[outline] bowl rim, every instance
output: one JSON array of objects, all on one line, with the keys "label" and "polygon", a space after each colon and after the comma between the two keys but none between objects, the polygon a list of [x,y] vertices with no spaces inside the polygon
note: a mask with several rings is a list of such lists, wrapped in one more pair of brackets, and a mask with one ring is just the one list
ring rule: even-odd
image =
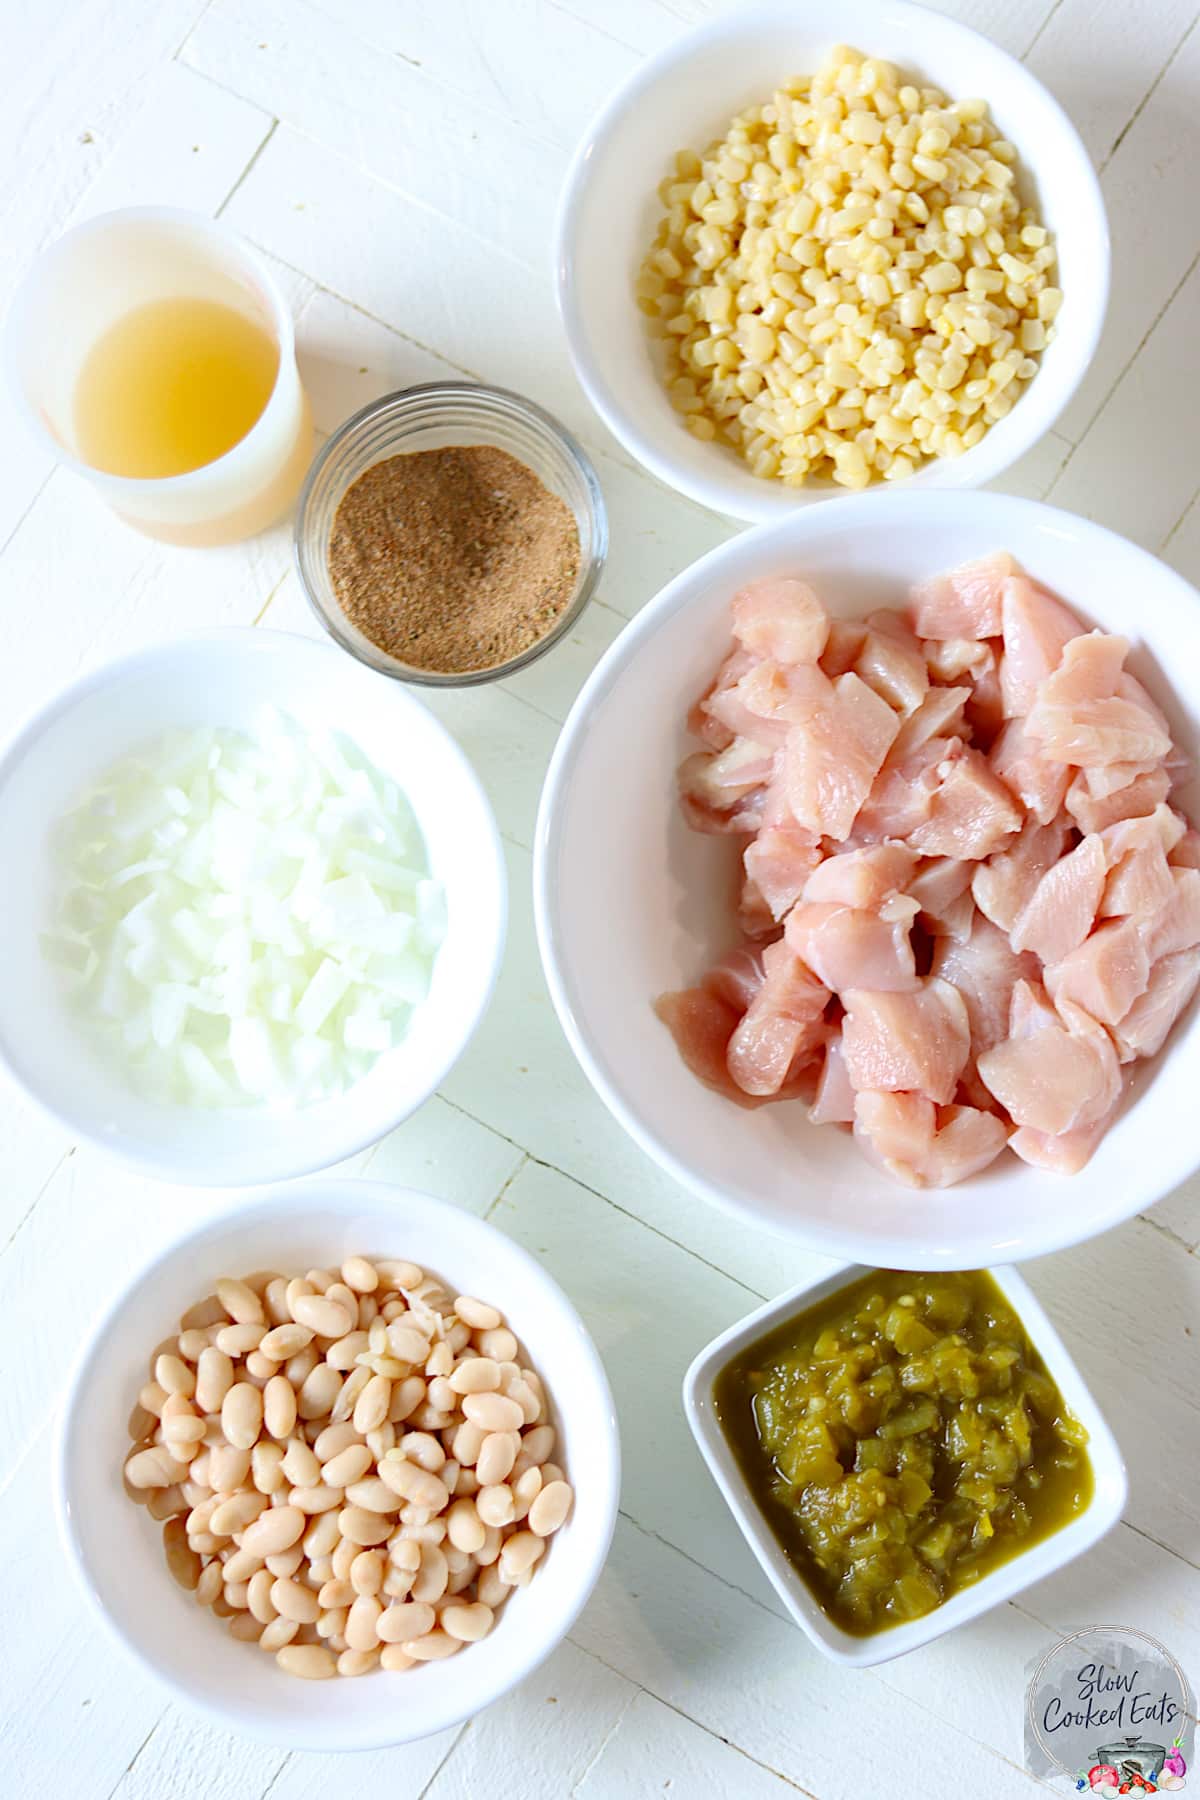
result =
[{"label": "bowl rim", "polygon": [[[641,106],[659,81],[709,44],[740,39],[769,24],[800,23],[806,13],[828,18],[813,0],[756,0],[751,6],[732,9],[681,33],[641,63],[619,84],[587,125],[573,153],[560,192],[552,237],[553,283],[561,323],[574,372],[593,408],[630,456],[667,487],[710,510],[751,524],[775,521],[805,507],[860,497],[835,485],[789,490],[776,481],[761,480],[762,498],[724,476],[718,454],[712,455],[713,474],[701,475],[681,466],[676,458],[653,447],[643,435],[637,418],[617,401],[605,371],[604,351],[586,325],[574,271],[578,216],[599,149],[614,139],[626,114]],[[1111,282],[1112,249],[1104,197],[1094,165],[1071,118],[1051,92],[1023,63],[970,25],[910,0],[853,0],[868,12],[887,11],[907,18],[915,41],[931,34],[972,49],[978,56],[1000,63],[1055,116],[1071,150],[1073,174],[1079,185],[1077,205],[1090,213],[1097,244],[1097,270],[1086,295],[1087,309],[1072,341],[1074,356],[1057,378],[1054,390],[1043,387],[1038,417],[998,452],[992,431],[957,459],[933,459],[900,484],[874,482],[864,492],[876,498],[883,491],[958,491],[980,486],[1000,476],[1050,431],[1079,388],[1098,347],[1107,311]],[[853,36],[851,19],[839,17],[840,37]],[[920,478],[937,470],[938,483]],[[1022,401],[1035,390],[1036,375]],[[1019,416],[1020,401],[1007,418]]]},{"label": "bowl rim", "polygon": [[[485,831],[478,848],[480,859],[488,864],[488,884],[497,901],[493,915],[485,924],[492,936],[488,975],[467,1013],[460,1042],[433,1064],[399,1111],[336,1137],[331,1131],[327,1148],[297,1154],[286,1131],[273,1134],[274,1154],[247,1158],[241,1172],[220,1179],[204,1168],[182,1168],[169,1154],[135,1145],[125,1133],[106,1135],[81,1123],[66,1107],[29,1084],[13,1062],[0,1033],[0,1070],[77,1144],[85,1144],[105,1158],[149,1178],[188,1187],[238,1188],[313,1174],[374,1145],[416,1111],[440,1085],[473,1039],[495,990],[504,951],[508,919],[508,881],[502,842],[492,806],[470,759],[441,720],[413,694],[393,685],[387,690],[396,706],[419,709],[474,795]],[[297,633],[256,626],[231,626],[200,630],[160,639],[113,658],[64,683],[21,721],[0,745],[0,791],[17,775],[30,750],[82,701],[163,659],[187,658],[193,645],[226,645],[231,655],[305,654],[343,666],[335,645]],[[262,1117],[285,1121],[290,1115],[264,1111]],[[373,679],[373,672],[361,665],[363,680]]]},{"label": "bowl rim", "polygon": [[[12,300],[4,328],[2,353],[9,398],[34,440],[59,463],[131,506],[142,500],[188,492],[202,475],[234,471],[239,453],[255,434],[297,366],[294,313],[262,251],[222,219],[198,209],[161,204],[137,204],[96,213],[68,227],[39,251],[26,266]],[[271,391],[251,426],[234,444],[207,462],[171,476],[137,477],[102,469],[78,456],[59,439],[29,399],[21,372],[17,341],[33,304],[31,289],[45,269],[74,246],[124,226],[178,228],[206,238],[238,257],[259,283],[260,297],[267,303],[280,357]]]},{"label": "bowl rim", "polygon": [[695,1443],[737,1526],[791,1618],[826,1658],[845,1667],[864,1668],[896,1659],[976,1619],[1091,1550],[1121,1518],[1128,1495],[1128,1475],[1120,1446],[1061,1336],[1024,1278],[1011,1265],[986,1269],[1012,1307],[1067,1402],[1086,1427],[1094,1481],[1092,1496],[1083,1512],[1001,1563],[978,1581],[919,1618],[859,1637],[847,1633],[827,1615],[787,1556],[752,1493],[717,1418],[711,1394],[716,1375],[736,1353],[819,1300],[839,1292],[878,1265],[844,1263],[807,1278],[717,1334],[691,1361],[682,1383],[683,1409]]},{"label": "bowl rim", "polygon": [[[548,410],[518,391],[474,380],[436,380],[392,390],[365,404],[341,423],[313,457],[296,502],[292,532],[292,563],[311,612],[336,646],[359,662],[391,680],[423,687],[450,689],[480,686],[516,675],[546,654],[572,629],[595,594],[607,560],[609,541],[607,506],[595,466],[577,438]],[[520,653],[493,667],[462,672],[442,672],[405,665],[363,635],[362,645],[356,642],[340,609],[326,607],[309,575],[309,563],[321,554],[310,544],[312,495],[322,473],[345,444],[378,417],[402,415],[410,405],[440,396],[471,401],[518,413],[558,445],[579,474],[588,499],[594,543],[587,565],[581,569],[576,595],[552,629]]]},{"label": "bowl rim", "polygon": [[[590,1597],[606,1563],[616,1525],[621,1483],[621,1447],[618,1415],[607,1373],[588,1327],[570,1297],[533,1254],[486,1219],[426,1191],[391,1182],[340,1176],[321,1176],[239,1194],[231,1203],[177,1233],[141,1262],[93,1322],[74,1359],[55,1411],[51,1477],[52,1498],[57,1531],[75,1580],[110,1641],[130,1656],[155,1684],[195,1712],[244,1737],[293,1749],[326,1753],[377,1750],[414,1742],[462,1722],[492,1703],[536,1670],[568,1635]],[[433,1216],[467,1237],[490,1243],[501,1239],[506,1253],[554,1298],[572,1324],[609,1429],[604,1433],[604,1528],[586,1559],[564,1623],[547,1642],[537,1642],[531,1651],[513,1658],[511,1676],[471,1697],[453,1717],[439,1717],[418,1732],[397,1737],[392,1729],[365,1731],[350,1742],[311,1735],[301,1716],[299,1733],[286,1739],[203,1697],[159,1667],[108,1612],[93,1581],[71,1520],[70,1456],[77,1414],[86,1401],[88,1371],[132,1292],[152,1281],[158,1270],[199,1241],[219,1238],[228,1228],[289,1214],[309,1201],[349,1213],[361,1205],[408,1206],[416,1219]]]},{"label": "bowl rim", "polygon": [[[803,555],[803,534],[848,529],[859,519],[865,528],[883,530],[889,519],[901,530],[907,513],[955,516],[963,501],[954,490],[922,492],[848,496],[837,514],[823,507],[810,508],[736,534],[683,568],[626,624],[596,664],[563,723],[546,771],[535,824],[532,877],[535,930],[543,972],[558,1021],[589,1084],[635,1144],[681,1187],[738,1219],[792,1240],[821,1255],[840,1259],[885,1249],[894,1266],[904,1266],[953,1269],[962,1253],[944,1242],[910,1251],[898,1237],[876,1245],[834,1227],[801,1219],[797,1228],[786,1229],[712,1182],[669,1149],[625,1101],[603,1060],[592,1051],[576,1013],[566,961],[562,954],[555,863],[566,795],[586,742],[596,708],[616,686],[646,640],[693,601],[693,593],[730,563],[729,592],[737,585],[736,565],[746,553],[775,539],[790,543],[789,554]],[[1156,581],[1175,591],[1182,607],[1200,609],[1200,594],[1186,579],[1141,546],[1102,525],[1042,502],[1000,493],[974,493],[970,504],[995,516],[994,542],[1003,543],[1010,521],[1024,521],[1062,535],[1079,533],[1132,554],[1153,568]],[[1008,1262],[1023,1261],[1081,1243],[1149,1208],[1191,1174],[1200,1162],[1200,1145],[1158,1162],[1151,1196],[1119,1200],[1098,1221],[1082,1228],[1063,1208],[1035,1244],[1014,1245]],[[934,529],[936,516],[922,522]]]}]

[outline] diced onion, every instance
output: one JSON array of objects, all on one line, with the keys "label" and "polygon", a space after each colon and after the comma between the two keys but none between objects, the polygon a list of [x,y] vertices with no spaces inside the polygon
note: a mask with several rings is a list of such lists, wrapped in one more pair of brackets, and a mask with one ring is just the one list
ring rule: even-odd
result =
[{"label": "diced onion", "polygon": [[103,1049],[118,1052],[138,1089],[155,1100],[203,1107],[307,1105],[343,1092],[402,1038],[428,990],[433,963],[446,931],[445,893],[430,873],[422,837],[404,793],[342,736],[306,732],[292,719],[266,708],[248,733],[216,728],[173,733],[113,766],[62,820],[57,911],[43,948]]}]

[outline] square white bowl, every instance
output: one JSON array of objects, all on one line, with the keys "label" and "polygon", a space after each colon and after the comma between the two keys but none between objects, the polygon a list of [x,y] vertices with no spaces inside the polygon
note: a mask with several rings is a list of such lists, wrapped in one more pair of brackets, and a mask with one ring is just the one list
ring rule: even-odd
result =
[{"label": "square white bowl", "polygon": [[848,1264],[793,1288],[721,1333],[696,1356],[683,1379],[685,1415],[702,1456],[750,1548],[796,1624],[828,1659],[849,1667],[865,1667],[895,1659],[976,1618],[1068,1564],[1095,1545],[1120,1518],[1129,1488],[1121,1450],[1059,1335],[1025,1281],[1011,1267],[987,1270],[1021,1321],[1073,1415],[1085,1426],[1094,1480],[1094,1493],[1082,1515],[1013,1557],[921,1618],[858,1638],[842,1630],[825,1613],[787,1555],[753,1496],[718,1419],[712,1393],[717,1376],[743,1349],[871,1271],[863,1265]]}]

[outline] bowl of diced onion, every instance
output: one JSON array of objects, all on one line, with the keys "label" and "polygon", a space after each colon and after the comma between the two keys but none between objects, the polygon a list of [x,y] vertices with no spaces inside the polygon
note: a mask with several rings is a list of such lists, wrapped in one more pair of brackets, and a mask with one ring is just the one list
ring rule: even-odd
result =
[{"label": "bowl of diced onion", "polygon": [[213,1186],[258,1184],[320,1169],[375,1142],[429,1097],[469,1041],[491,993],[505,937],[506,885],[498,831],[480,784],[457,743],[413,696],[322,643],[271,631],[228,630],[175,639],[119,659],[75,682],[25,724],[0,756],[0,825],[13,871],[0,899],[6,970],[0,994],[0,1064],[76,1137],[159,1179]]},{"label": "bowl of diced onion", "polygon": [[[834,11],[806,0],[757,0],[680,34],[630,75],[584,132],[562,190],[554,257],[559,308],[577,376],[606,425],[649,472],[690,498],[734,518],[765,522],[864,487],[974,488],[998,477],[1048,430],[1078,388],[1098,343],[1107,304],[1110,252],[1103,198],[1086,150],[1065,112],[1025,66],[964,24],[903,0],[847,0]],[[892,142],[902,116],[914,141]]]}]

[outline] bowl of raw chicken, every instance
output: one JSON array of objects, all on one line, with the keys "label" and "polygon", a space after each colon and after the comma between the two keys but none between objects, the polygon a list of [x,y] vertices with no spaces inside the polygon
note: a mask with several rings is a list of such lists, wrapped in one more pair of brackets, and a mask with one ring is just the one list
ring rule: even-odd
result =
[{"label": "bowl of raw chicken", "polygon": [[1144,551],[1090,522],[1006,495],[893,495],[812,510],[730,541],[678,576],[619,636],[580,695],[558,742],[543,794],[536,841],[535,904],[541,953],[558,1015],[588,1079],[626,1130],[661,1167],[695,1194],[823,1252],[900,1268],[971,1267],[1035,1256],[1086,1238],[1153,1204],[1200,1164],[1190,1119],[1200,1032],[1200,786],[1191,775],[1200,729],[1200,606],[1195,590]]}]

